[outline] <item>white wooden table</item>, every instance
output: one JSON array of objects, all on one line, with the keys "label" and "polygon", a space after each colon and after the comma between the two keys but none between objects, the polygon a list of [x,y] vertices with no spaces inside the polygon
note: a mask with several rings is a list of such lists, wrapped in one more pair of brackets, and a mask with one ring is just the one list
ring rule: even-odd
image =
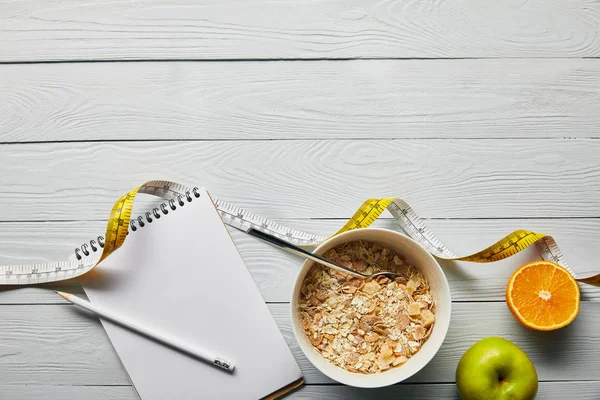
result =
[{"label": "white wooden table", "polygon": [[[118,196],[146,180],[164,178],[207,187],[213,195],[289,225],[322,234],[333,233],[365,198],[397,194],[408,200],[449,247],[459,254],[481,249],[512,230],[521,227],[554,234],[576,272],[600,272],[597,253],[600,230],[600,6],[599,0],[392,0],[388,1],[154,0],[10,0],[0,5],[0,264],[63,259],[78,244],[102,232],[109,209]],[[476,340],[491,335],[505,336],[523,348],[535,363],[541,381],[538,399],[600,399],[600,289],[584,288],[581,314],[571,326],[552,333],[535,333],[522,328],[511,316],[504,302],[504,286],[515,267],[536,257],[533,251],[493,264],[444,263],[454,298],[452,324],[445,344],[434,360],[408,383],[379,390],[358,390],[338,385],[315,370],[302,355],[290,330],[288,297],[301,261],[233,231],[238,248],[305,374],[306,385],[289,399],[457,399],[453,375],[460,356]],[[136,395],[99,322],[77,313],[47,289],[59,287],[80,293],[78,282],[0,291],[0,399],[136,399]],[[376,225],[392,227],[389,218]]]}]

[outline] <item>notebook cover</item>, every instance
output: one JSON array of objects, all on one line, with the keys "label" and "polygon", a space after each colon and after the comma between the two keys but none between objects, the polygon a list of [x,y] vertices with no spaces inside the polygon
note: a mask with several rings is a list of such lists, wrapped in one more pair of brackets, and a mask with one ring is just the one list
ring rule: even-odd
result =
[{"label": "notebook cover", "polygon": [[80,280],[91,302],[103,305],[148,326],[210,350],[235,364],[235,371],[231,373],[197,360],[107,321],[101,321],[133,384],[143,400],[184,399],[275,399],[302,385],[302,374],[243,261],[205,190],[200,190],[201,197],[129,234],[123,246]]}]

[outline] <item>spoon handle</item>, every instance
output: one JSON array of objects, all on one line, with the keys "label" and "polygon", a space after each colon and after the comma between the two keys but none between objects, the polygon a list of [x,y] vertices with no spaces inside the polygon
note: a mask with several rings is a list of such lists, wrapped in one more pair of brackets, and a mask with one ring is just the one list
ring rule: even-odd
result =
[{"label": "spoon handle", "polygon": [[314,254],[308,251],[279,238],[253,228],[251,228],[245,232],[268,243],[293,254],[309,259],[318,263],[345,273],[358,278],[365,279],[366,276],[339,264],[330,261],[316,254]]}]

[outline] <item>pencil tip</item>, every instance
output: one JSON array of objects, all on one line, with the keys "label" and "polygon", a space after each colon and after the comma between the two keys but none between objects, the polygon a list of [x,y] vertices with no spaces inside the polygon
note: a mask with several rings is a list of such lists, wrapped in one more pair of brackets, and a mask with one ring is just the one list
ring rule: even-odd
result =
[{"label": "pencil tip", "polygon": [[53,291],[57,294],[63,298],[68,301],[70,301],[70,294],[58,291]]}]

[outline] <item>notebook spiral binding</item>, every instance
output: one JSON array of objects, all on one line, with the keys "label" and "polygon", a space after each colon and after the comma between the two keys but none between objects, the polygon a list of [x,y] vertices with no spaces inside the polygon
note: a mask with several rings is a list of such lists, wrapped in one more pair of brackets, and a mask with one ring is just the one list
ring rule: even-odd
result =
[{"label": "notebook spiral binding", "polygon": [[[168,200],[166,203],[162,203],[159,207],[156,207],[151,211],[130,220],[130,231],[136,232],[136,230],[145,226],[144,218],[149,223],[153,222],[153,217],[157,220],[161,218],[161,214],[166,216],[169,212],[168,207],[173,211],[177,210],[176,202],[181,207],[185,206],[184,197],[188,203],[192,201],[194,197],[199,199],[200,195],[198,187],[194,187],[191,191],[186,191],[184,195],[178,195],[173,199]],[[104,248],[104,236],[98,236],[96,240],[93,239],[89,241],[89,247],[87,242],[78,247],[74,250],[77,261],[82,259],[81,253],[88,257],[91,253],[90,250],[95,253],[101,248]]]}]

